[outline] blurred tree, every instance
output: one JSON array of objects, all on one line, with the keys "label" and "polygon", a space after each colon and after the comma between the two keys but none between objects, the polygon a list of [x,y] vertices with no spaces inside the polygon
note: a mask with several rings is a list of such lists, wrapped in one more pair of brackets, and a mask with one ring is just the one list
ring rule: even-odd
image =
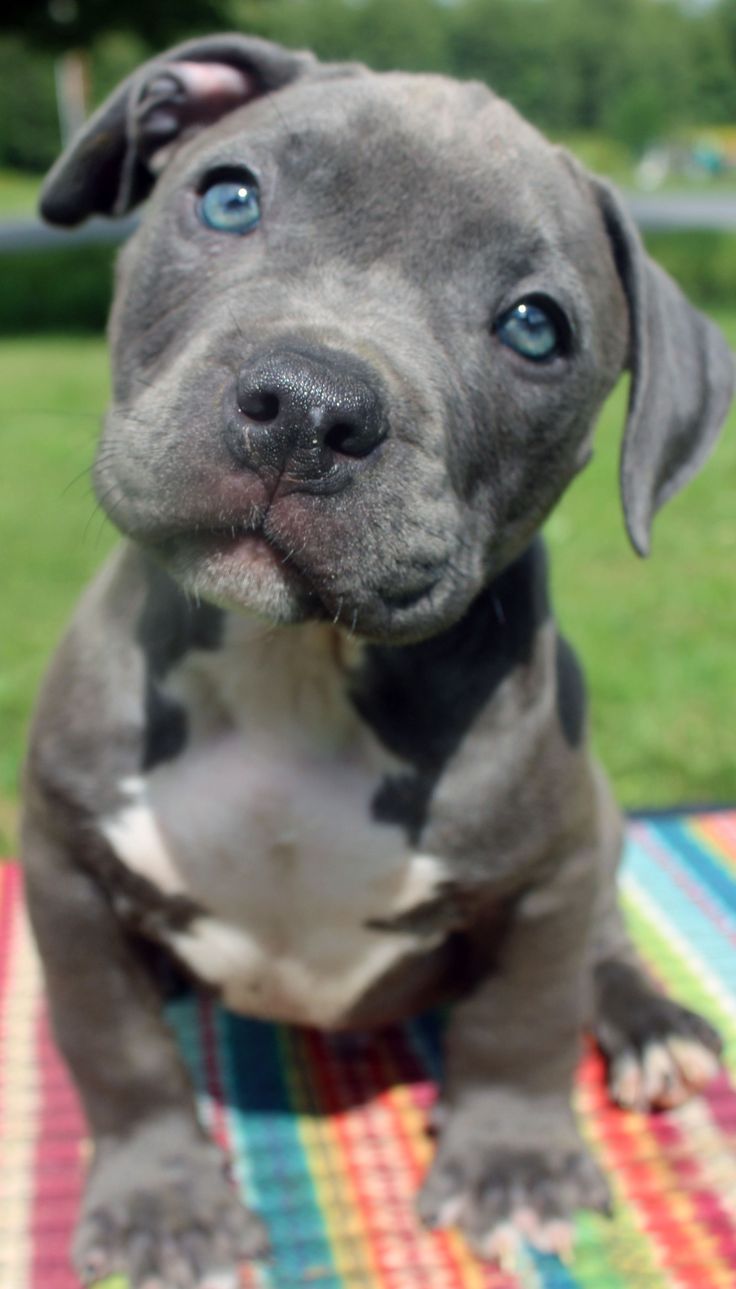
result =
[{"label": "blurred tree", "polygon": [[126,0],[125,5],[111,4],[109,0],[3,0],[0,16],[0,30],[20,34],[32,44],[57,52],[89,46],[100,34],[112,31],[131,31],[141,36],[152,45],[165,45],[190,32],[222,28],[227,15],[227,0],[179,0],[153,4],[148,0]]},{"label": "blurred tree", "polygon": [[53,74],[50,56],[65,49],[88,48],[91,100],[95,102],[144,57],[174,41],[202,31],[232,27],[297,46],[313,48],[323,59],[358,59],[376,67],[438,70],[484,80],[544,129],[558,136],[586,131],[607,135],[634,153],[685,126],[736,121],[736,0],[716,0],[708,7],[688,5],[681,0],[189,0],[129,1],[124,7],[107,0],[5,0],[0,13],[0,163],[43,165],[58,146],[58,130],[53,120]]},{"label": "blurred tree", "polygon": [[356,6],[347,0],[230,0],[231,25],[237,29],[254,33],[290,46],[311,49],[326,60],[341,60],[359,57],[358,47]]},{"label": "blurred tree", "polygon": [[454,69],[458,75],[484,80],[527,115],[550,128],[564,129],[573,116],[580,97],[579,69],[556,37],[556,7],[543,0],[466,0],[451,11],[451,41]]},{"label": "blurred tree", "polygon": [[0,40],[0,165],[15,169],[37,171],[45,169],[53,160],[59,146],[53,66],[53,59],[47,54],[32,53],[17,36]]},{"label": "blurred tree", "polygon": [[488,79],[495,88],[545,128],[555,131],[612,128],[614,134],[637,146],[640,132],[650,138],[670,113],[674,88],[680,80],[677,69],[678,55],[670,35],[674,6],[665,2],[655,5],[649,0],[607,0],[606,4],[591,4],[589,0],[468,0],[456,9],[455,50],[459,71]]},{"label": "blurred tree", "polygon": [[[639,152],[649,143],[679,127],[686,117],[694,95],[693,70],[689,47],[690,22],[679,5],[668,0],[616,0],[620,8],[606,34],[609,54],[605,87],[597,106],[599,127],[628,145],[633,152]],[[591,83],[589,90],[593,103],[596,87]]]},{"label": "blurred tree", "polygon": [[713,8],[706,10],[692,28],[695,39],[691,51],[697,70],[699,96],[698,107],[701,122],[736,122],[736,0],[721,0]]},{"label": "blurred tree", "polygon": [[364,4],[356,7],[358,37],[372,66],[381,69],[402,68],[412,71],[417,70],[438,71],[446,69],[450,63],[451,56],[448,46],[448,12],[446,7],[433,0],[401,0],[400,5],[394,0],[367,0]]},{"label": "blurred tree", "polygon": [[230,0],[230,14],[238,29],[254,31],[292,46],[310,47],[326,60],[358,59],[377,69],[402,68],[410,70],[450,70],[451,58],[447,36],[449,24],[448,7],[442,0],[260,0]]}]

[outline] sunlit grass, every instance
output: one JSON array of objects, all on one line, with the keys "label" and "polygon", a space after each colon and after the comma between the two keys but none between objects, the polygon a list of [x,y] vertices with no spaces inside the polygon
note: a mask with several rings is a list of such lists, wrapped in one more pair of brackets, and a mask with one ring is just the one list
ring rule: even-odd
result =
[{"label": "sunlit grass", "polygon": [[41,181],[40,177],[10,170],[0,170],[0,218],[13,218],[33,215],[35,212]]}]

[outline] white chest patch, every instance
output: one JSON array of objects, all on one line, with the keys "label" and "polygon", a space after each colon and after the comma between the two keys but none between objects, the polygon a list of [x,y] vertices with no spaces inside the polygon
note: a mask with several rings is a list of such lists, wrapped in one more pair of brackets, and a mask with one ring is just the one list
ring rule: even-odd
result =
[{"label": "white chest patch", "polygon": [[379,744],[354,711],[345,694],[343,665],[331,629],[313,625],[265,634],[263,627],[239,620],[231,626],[222,651],[191,654],[166,687],[186,707],[190,739],[180,756],[120,785],[129,802],[100,826],[120,859],[167,894],[185,894],[207,910],[183,931],[168,933],[170,946],[201,978],[221,988],[226,1005],[251,1015],[317,1025],[337,1024],[366,990],[404,956],[433,948],[440,936],[372,928],[372,920],[386,922],[431,900],[447,873],[441,860],[412,851],[401,828],[375,822],[370,804],[384,774],[403,768]]}]

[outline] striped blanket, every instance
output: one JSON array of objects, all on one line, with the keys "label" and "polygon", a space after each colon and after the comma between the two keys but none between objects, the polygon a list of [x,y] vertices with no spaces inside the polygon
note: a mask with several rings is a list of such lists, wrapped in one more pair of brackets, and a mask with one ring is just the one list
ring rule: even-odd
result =
[{"label": "striped blanket", "polygon": [[[439,1021],[432,1016],[376,1036],[333,1037],[241,1019],[193,996],[172,1004],[169,1014],[198,1088],[202,1117],[236,1160],[236,1178],[246,1198],[267,1220],[275,1253],[270,1264],[252,1267],[246,1282],[255,1289],[456,1289],[734,1289],[736,1282],[736,1054],[736,811],[632,821],[621,891],[633,934],[652,973],[673,995],[709,1015],[726,1039],[726,1069],[704,1097],[668,1114],[646,1116],[619,1111],[607,1101],[600,1059],[591,1048],[581,1060],[576,1096],[584,1132],[611,1178],[617,1205],[613,1221],[584,1214],[579,1220],[576,1257],[569,1266],[527,1250],[512,1273],[483,1266],[468,1253],[458,1235],[422,1232],[413,1218],[412,1199],[432,1152],[425,1124],[439,1069]],[[80,1193],[86,1146],[79,1107],[49,1034],[37,961],[21,910],[21,880],[17,866],[0,867],[0,1289],[76,1289],[65,1255]]]}]

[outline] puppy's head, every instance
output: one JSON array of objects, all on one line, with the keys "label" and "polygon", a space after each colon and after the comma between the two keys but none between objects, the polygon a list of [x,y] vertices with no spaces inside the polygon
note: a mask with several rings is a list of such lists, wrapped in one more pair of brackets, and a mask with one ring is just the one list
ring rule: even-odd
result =
[{"label": "puppy's head", "polygon": [[187,588],[210,599],[286,622],[328,616],[369,638],[398,642],[430,636],[459,618],[483,585],[521,551],[590,453],[592,428],[603,400],[624,367],[632,369],[631,399],[622,453],[622,502],[632,543],[645,554],[654,511],[694,473],[712,445],[731,401],[732,359],[723,338],[649,259],[616,197],[484,87],[435,77],[373,74],[355,65],[331,66],[260,41],[226,36],[191,42],[148,64],[121,86],[52,170],[45,187],[41,212],[52,222],[73,224],[94,212],[122,213],[149,196],[141,225],[121,254],[112,320],[113,396],[96,468],[97,493],[117,526],[156,554]]}]

